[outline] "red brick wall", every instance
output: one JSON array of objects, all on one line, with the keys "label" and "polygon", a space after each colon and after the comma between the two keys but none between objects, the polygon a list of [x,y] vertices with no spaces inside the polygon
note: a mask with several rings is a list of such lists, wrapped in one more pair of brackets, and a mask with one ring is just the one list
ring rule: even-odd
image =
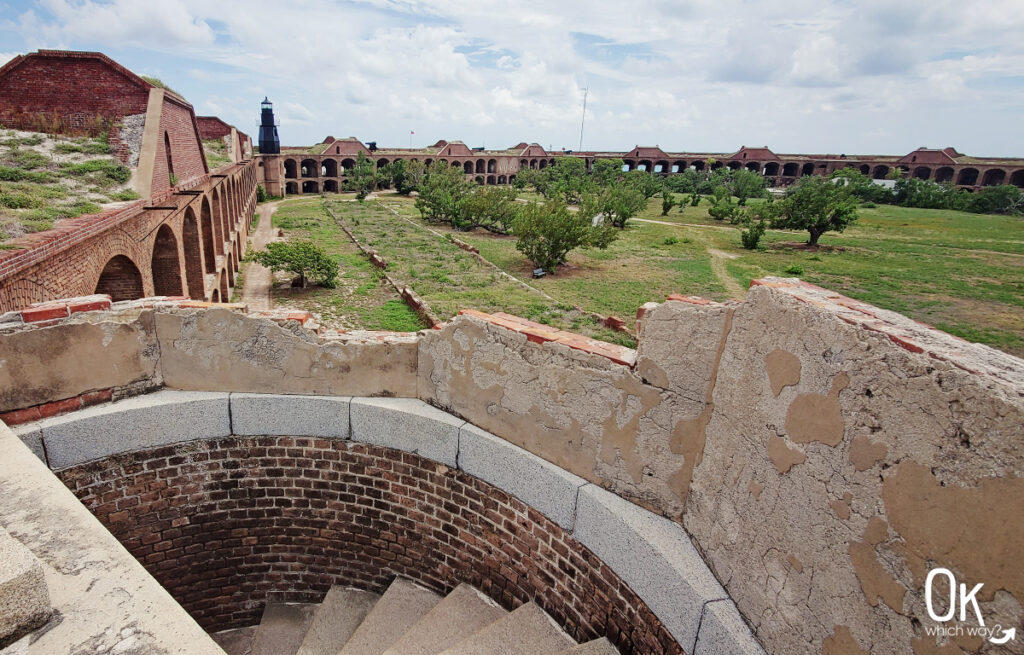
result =
[{"label": "red brick wall", "polygon": [[140,86],[101,60],[95,59],[41,56],[31,56],[0,79],[0,122],[9,127],[37,130],[41,127],[32,123],[44,112],[48,119],[58,116],[64,128],[53,131],[62,132],[97,132],[90,127],[95,126],[97,114],[102,116],[109,124],[122,116],[147,112],[148,89]]},{"label": "red brick wall", "polygon": [[256,624],[266,601],[319,602],[331,585],[342,584],[382,592],[395,575],[407,576],[442,594],[462,580],[474,585],[507,608],[534,599],[579,641],[604,634],[625,653],[650,654],[683,652],[652,613],[608,567],[555,524],[509,495],[464,473],[411,454],[352,442],[286,437],[234,437],[159,448],[93,462],[59,472],[61,479],[204,627],[211,631]]},{"label": "red brick wall", "polygon": [[156,195],[170,188],[164,134],[168,137],[171,145],[172,165],[179,185],[208,173],[205,163],[198,132],[194,123],[192,111],[172,101],[165,99],[163,105],[157,154],[154,168],[151,194]]},{"label": "red brick wall", "polygon": [[227,124],[219,118],[203,116],[197,118],[197,122],[202,140],[217,138],[221,138],[230,134],[231,126]]}]

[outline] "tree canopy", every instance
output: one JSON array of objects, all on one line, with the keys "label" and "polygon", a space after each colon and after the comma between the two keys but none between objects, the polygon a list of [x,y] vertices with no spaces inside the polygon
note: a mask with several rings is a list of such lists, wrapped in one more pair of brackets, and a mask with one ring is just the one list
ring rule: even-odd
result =
[{"label": "tree canopy", "polygon": [[771,224],[773,228],[784,229],[807,230],[810,236],[808,244],[812,246],[817,245],[820,236],[828,231],[842,232],[857,219],[857,210],[856,201],[849,187],[830,179],[819,176],[809,176],[803,178],[789,190],[785,198],[775,204],[775,209]]}]

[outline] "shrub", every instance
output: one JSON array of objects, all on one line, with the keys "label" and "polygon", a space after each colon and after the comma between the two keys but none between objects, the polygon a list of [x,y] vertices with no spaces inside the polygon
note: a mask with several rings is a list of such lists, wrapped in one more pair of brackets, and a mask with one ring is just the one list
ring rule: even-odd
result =
[{"label": "shrub", "polygon": [[289,272],[299,277],[301,288],[307,287],[307,280],[311,279],[320,286],[334,289],[338,272],[338,264],[328,256],[323,249],[308,241],[297,241],[295,242],[274,242],[267,244],[266,250],[256,252],[246,257],[246,261],[254,261],[275,271]]},{"label": "shrub", "polygon": [[257,197],[257,202],[261,203],[267,201],[267,193],[265,189],[262,184],[258,184],[256,189]]},{"label": "shrub", "polygon": [[784,268],[784,273],[792,275],[803,275],[805,268],[801,265],[796,264],[788,266],[785,270]]},{"label": "shrub", "polygon": [[534,265],[550,273],[554,273],[557,266],[565,262],[567,254],[573,249],[590,247],[607,248],[618,234],[616,229],[600,220],[597,225],[582,211],[571,213],[563,202],[551,199],[543,204],[532,202],[522,208],[512,226],[512,231],[518,238],[516,246]]},{"label": "shrub", "polygon": [[673,236],[669,237],[665,238],[663,242],[664,245],[674,245],[679,243],[679,239]]},{"label": "shrub", "polygon": [[[110,160],[91,160],[83,163],[66,163],[61,165],[61,170],[71,175],[79,177],[90,176],[99,177],[102,182],[122,184],[128,182],[131,176],[131,170],[119,162]],[[177,177],[171,174],[172,186],[177,182]]]},{"label": "shrub", "polygon": [[662,216],[667,216],[669,212],[677,203],[677,202],[671,192],[666,188],[662,193]]},{"label": "shrub", "polygon": [[744,248],[750,250],[754,250],[758,248],[760,240],[764,235],[766,228],[766,221],[762,219],[755,222],[751,223],[749,229],[741,231],[741,243]]}]

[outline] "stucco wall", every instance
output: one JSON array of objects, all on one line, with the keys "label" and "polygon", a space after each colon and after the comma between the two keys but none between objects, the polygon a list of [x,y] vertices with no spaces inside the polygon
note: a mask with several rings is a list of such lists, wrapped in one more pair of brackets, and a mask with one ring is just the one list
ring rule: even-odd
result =
[{"label": "stucco wall", "polygon": [[[0,337],[11,346],[59,337],[72,345],[52,355],[45,373],[20,363],[20,390],[4,395],[4,409],[87,390],[77,349],[114,334],[107,347],[160,353],[153,370],[128,367],[102,372],[118,358],[97,358],[93,366],[111,387],[143,379],[172,388],[314,394],[418,396],[607,489],[682,523],[770,653],[892,653],[1023,652],[1020,639],[1000,648],[962,635],[953,644],[924,634],[934,624],[925,611],[923,587],[928,570],[945,566],[969,587],[985,584],[978,596],[986,625],[1021,626],[1024,583],[1018,561],[1024,550],[1022,455],[1024,436],[1024,361],[988,348],[965,342],[907,319],[793,280],[769,280],[752,289],[745,302],[722,304],[682,297],[643,307],[638,349],[606,356],[607,345],[557,337],[547,328],[474,313],[412,336],[370,333],[317,335],[290,321],[273,322],[234,311],[189,309],[156,302],[151,317],[129,302],[116,313],[80,314],[68,320],[99,325],[11,326]],[[55,385],[63,370],[76,374]]]}]

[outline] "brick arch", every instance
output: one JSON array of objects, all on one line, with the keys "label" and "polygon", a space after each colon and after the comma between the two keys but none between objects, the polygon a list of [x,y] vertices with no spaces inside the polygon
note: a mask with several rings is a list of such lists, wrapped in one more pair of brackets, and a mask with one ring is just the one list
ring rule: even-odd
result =
[{"label": "brick arch", "polygon": [[220,273],[219,282],[219,289],[221,298],[221,302],[227,302],[230,298],[228,277],[226,269],[222,269]]},{"label": "brick arch", "polygon": [[134,261],[124,255],[116,255],[107,261],[98,278],[94,293],[110,295],[113,301],[130,300],[140,298],[145,296],[141,271]]},{"label": "brick arch", "polygon": [[296,159],[290,158],[284,159],[284,177],[287,179],[298,179],[298,163]]},{"label": "brick arch", "polygon": [[192,208],[187,206],[182,223],[182,240],[186,277],[186,286],[189,297],[193,299],[205,299],[205,285],[203,271],[201,237],[198,222]]},{"label": "brick arch", "polygon": [[164,224],[159,229],[156,234],[151,262],[151,268],[155,295],[177,296],[182,294],[182,282],[178,243],[173,231],[169,225]]}]

